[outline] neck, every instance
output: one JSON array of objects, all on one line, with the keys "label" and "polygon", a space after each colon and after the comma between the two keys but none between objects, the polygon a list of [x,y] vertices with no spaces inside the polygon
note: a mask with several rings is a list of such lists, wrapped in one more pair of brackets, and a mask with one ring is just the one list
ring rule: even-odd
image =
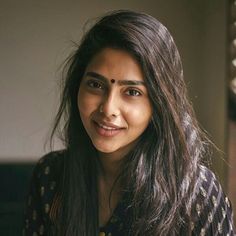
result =
[{"label": "neck", "polygon": [[100,173],[99,173],[101,178],[102,177],[105,181],[114,182],[116,178],[117,178],[120,173],[122,167],[123,161],[121,157],[121,159],[110,156],[110,154],[104,153],[99,153],[99,158],[101,165]]},{"label": "neck", "polygon": [[133,143],[126,147],[121,148],[118,150],[114,152],[110,153],[98,152],[98,156],[101,164],[101,174],[106,178],[116,179],[120,173],[121,170],[123,165],[126,160],[126,157],[129,152],[134,148],[137,142],[138,141],[133,142]]}]

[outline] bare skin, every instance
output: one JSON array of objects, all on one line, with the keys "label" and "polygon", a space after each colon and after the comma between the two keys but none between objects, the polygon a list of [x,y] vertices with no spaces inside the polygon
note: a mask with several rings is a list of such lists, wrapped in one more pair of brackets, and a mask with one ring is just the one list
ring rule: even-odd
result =
[{"label": "bare skin", "polygon": [[142,71],[136,60],[128,53],[122,50],[106,48],[93,57],[91,61],[88,65],[81,83],[78,95],[78,106],[82,122],[95,148],[98,150],[101,166],[98,179],[99,203],[99,223],[100,227],[106,225],[113,213],[113,212],[121,198],[122,183],[116,183],[114,189],[113,187],[122,167],[124,161],[124,157],[133,149],[142,133],[145,131],[151,119],[152,114],[152,110]]},{"label": "bare skin", "polygon": [[[110,180],[110,177],[108,180],[103,177],[105,176],[100,175],[99,180],[98,187],[99,185],[99,195],[98,193],[99,201],[99,225],[100,227],[105,226],[111,217],[117,205],[121,198],[121,194],[120,190],[121,188],[119,184],[113,189],[112,188],[115,180]],[[110,195],[111,193],[111,197]]]}]

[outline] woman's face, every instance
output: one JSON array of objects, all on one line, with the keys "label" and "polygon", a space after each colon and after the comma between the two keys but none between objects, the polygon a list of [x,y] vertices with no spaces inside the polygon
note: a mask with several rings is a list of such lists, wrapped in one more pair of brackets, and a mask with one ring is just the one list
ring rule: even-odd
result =
[{"label": "woman's face", "polygon": [[78,94],[78,107],[83,124],[93,144],[98,151],[102,153],[117,154],[121,157],[128,153],[134,146],[140,136],[148,126],[152,115],[152,110],[143,74],[139,65],[131,55],[125,51],[116,49],[106,48],[93,57],[87,67],[81,82]]}]

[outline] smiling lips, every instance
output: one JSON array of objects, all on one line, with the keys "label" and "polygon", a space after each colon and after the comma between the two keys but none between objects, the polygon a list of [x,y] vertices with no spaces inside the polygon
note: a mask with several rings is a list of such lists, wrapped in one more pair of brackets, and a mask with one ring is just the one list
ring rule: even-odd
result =
[{"label": "smiling lips", "polygon": [[121,132],[124,128],[123,127],[119,127],[115,125],[111,124],[107,124],[94,121],[95,128],[98,134],[105,137],[112,137],[116,135]]}]

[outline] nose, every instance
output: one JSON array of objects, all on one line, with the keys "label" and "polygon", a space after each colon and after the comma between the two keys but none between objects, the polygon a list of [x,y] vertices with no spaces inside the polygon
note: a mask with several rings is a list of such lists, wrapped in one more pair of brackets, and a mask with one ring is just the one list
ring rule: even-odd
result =
[{"label": "nose", "polygon": [[120,105],[119,96],[117,96],[115,92],[111,92],[105,96],[104,97],[101,104],[100,103],[99,111],[105,115],[107,117],[116,117],[120,115]]}]

